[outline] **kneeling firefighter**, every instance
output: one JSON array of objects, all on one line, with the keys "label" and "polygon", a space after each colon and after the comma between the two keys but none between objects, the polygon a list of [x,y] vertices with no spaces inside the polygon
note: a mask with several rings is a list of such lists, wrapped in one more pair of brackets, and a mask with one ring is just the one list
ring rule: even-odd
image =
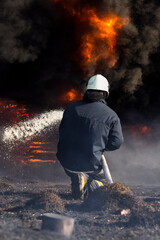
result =
[{"label": "kneeling firefighter", "polygon": [[71,179],[72,194],[74,199],[80,198],[82,199],[92,191],[101,186],[107,184],[102,167],[102,154],[106,151],[110,151],[118,149],[123,142],[123,136],[120,121],[118,116],[112,109],[108,107],[105,100],[109,94],[109,84],[107,79],[101,75],[97,74],[89,79],[86,91],[84,95],[83,100],[74,102],[68,106],[64,113],[59,130],[59,138],[57,156],[66,173]]}]

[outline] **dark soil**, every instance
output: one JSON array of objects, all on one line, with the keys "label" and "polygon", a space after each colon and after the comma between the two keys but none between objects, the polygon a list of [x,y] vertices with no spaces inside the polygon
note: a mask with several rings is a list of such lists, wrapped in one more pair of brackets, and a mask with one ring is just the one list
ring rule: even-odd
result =
[{"label": "dark soil", "polygon": [[[83,202],[82,200],[76,200],[72,199],[69,185],[54,185],[53,183],[45,181],[23,181],[4,178],[0,180],[0,239],[7,240],[43,240],[66,239],[66,237],[59,235],[52,231],[46,230],[41,230],[42,220],[43,214],[47,212],[56,213],[75,218],[75,227],[72,235],[70,239],[76,240],[79,239],[97,239],[110,239],[114,240],[121,239],[138,239],[145,240],[160,239],[160,187],[151,187],[137,186],[127,187],[119,183],[104,187],[98,190],[91,196]],[[122,215],[121,212],[124,209],[130,209],[130,213],[126,215]]]},{"label": "dark soil", "polygon": [[160,201],[157,200],[159,199],[154,199],[155,201],[151,203],[149,203],[143,200],[138,198],[129,187],[127,187],[120,183],[114,183],[100,188],[93,192],[84,202],[81,206],[83,211],[93,211],[96,209],[104,212],[108,211],[112,214],[117,212],[118,213],[122,215],[121,213],[123,209],[125,210],[129,210],[129,219],[126,223],[127,226],[146,226],[144,227],[159,225],[160,227]]}]

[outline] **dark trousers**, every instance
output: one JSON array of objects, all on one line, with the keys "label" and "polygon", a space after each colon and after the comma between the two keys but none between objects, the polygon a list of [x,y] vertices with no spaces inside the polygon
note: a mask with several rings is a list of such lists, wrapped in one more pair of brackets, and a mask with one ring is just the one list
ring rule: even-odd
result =
[{"label": "dark trousers", "polygon": [[70,177],[71,181],[71,183],[72,195],[74,199],[83,199],[96,189],[105,185],[107,182],[105,178],[103,170],[91,172],[76,172],[65,169],[66,174]]}]

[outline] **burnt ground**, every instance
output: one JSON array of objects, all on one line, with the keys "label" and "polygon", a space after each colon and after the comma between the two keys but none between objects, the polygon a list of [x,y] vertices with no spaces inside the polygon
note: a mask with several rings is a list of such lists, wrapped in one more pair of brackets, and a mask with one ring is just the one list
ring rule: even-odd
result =
[{"label": "burnt ground", "polygon": [[[0,239],[7,240],[17,240],[21,239],[26,240],[35,240],[66,239],[66,237],[59,235],[52,231],[46,230],[41,230],[42,219],[42,215],[47,212],[57,213],[72,217],[75,219],[75,227],[72,235],[69,239],[113,239],[140,239],[145,240],[160,239],[160,222],[153,222],[151,223],[146,221],[142,223],[134,221],[132,225],[131,221],[132,217],[132,212],[126,216],[121,214],[121,209],[112,209],[112,207],[108,207],[107,209],[96,209],[92,208],[92,211],[88,211],[88,209],[84,207],[82,209],[82,200],[73,200],[71,196],[70,186],[67,184],[54,184],[53,182],[33,180],[20,180],[1,178],[0,183]],[[132,186],[130,188],[138,198],[149,204],[153,204],[160,201],[160,187]]]}]

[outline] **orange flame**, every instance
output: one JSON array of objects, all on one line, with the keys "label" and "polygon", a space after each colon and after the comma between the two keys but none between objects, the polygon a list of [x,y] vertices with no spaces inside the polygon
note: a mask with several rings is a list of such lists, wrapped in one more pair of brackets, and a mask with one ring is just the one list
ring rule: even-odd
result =
[{"label": "orange flame", "polygon": [[61,97],[61,101],[66,102],[71,102],[75,101],[80,100],[81,96],[80,98],[80,93],[74,89],[72,88],[71,90],[66,93]]},{"label": "orange flame", "polygon": [[[57,160],[55,160],[56,158],[56,150],[55,152],[52,148],[53,143],[51,142],[32,141],[28,140],[28,146],[24,147],[22,145],[22,148],[20,152],[23,151],[25,151],[25,158],[20,162],[24,165],[29,165],[33,163],[37,164],[46,163],[56,163]],[[49,160],[48,158],[49,156]],[[29,145],[30,144],[32,145]]]},{"label": "orange flame", "polygon": [[46,162],[56,163],[56,161],[54,160],[49,160],[35,159],[30,159],[27,161],[32,162],[38,163],[36,162],[43,163],[48,163]]},{"label": "orange flame", "polygon": [[64,9],[68,11],[70,15],[77,17],[77,23],[85,22],[87,24],[91,27],[89,32],[83,35],[81,40],[82,42],[80,45],[79,51],[82,57],[81,66],[84,72],[92,65],[96,65],[101,60],[105,61],[106,65],[111,68],[115,65],[118,60],[116,49],[117,42],[118,36],[118,31],[125,25],[129,24],[129,17],[122,18],[112,13],[107,13],[103,16],[99,17],[94,8],[84,8],[77,10],[74,5],[76,1],[70,1],[68,3],[63,0],[51,0],[56,3],[59,2]]},{"label": "orange flame", "polygon": [[106,60],[108,67],[113,67],[116,63],[118,59],[118,56],[116,56],[116,49],[118,34],[118,30],[122,28],[122,26],[127,24],[129,22],[129,18],[121,18],[113,14],[108,14],[100,18],[99,18],[93,10],[90,10],[89,13],[90,17],[89,20],[90,24],[93,28],[93,31],[83,36],[83,42],[81,46],[82,50],[82,54],[84,62],[83,66],[84,70],[86,68],[88,64],[95,64],[100,60]]},{"label": "orange flame", "polygon": [[56,151],[52,151],[44,150],[33,150],[32,153],[41,153],[39,154],[43,153],[47,153],[56,154]]},{"label": "orange flame", "polygon": [[22,120],[26,118],[30,118],[28,117],[33,114],[30,113],[29,115],[29,110],[26,106],[21,104],[17,104],[14,100],[4,99],[0,99],[0,104],[1,112],[4,113],[2,112],[8,113],[5,115],[7,115],[9,120],[15,123],[19,123]]}]

